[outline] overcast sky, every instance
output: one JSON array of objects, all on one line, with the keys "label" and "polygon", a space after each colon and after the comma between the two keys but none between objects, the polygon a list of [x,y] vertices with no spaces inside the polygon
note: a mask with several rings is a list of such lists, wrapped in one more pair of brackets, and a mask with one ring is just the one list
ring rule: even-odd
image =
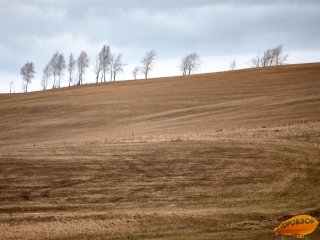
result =
[{"label": "overcast sky", "polygon": [[[31,90],[39,90],[42,70],[56,50],[64,53],[66,60],[71,52],[78,56],[81,50],[87,51],[90,60],[90,64],[94,64],[95,58],[103,44],[109,44],[113,53],[123,53],[123,61],[127,64],[124,73],[119,75],[119,79],[132,79],[131,71],[134,66],[138,65],[146,51],[153,49],[157,52],[157,60],[149,77],[179,75],[179,61],[186,53],[197,52],[202,60],[202,66],[199,72],[208,72],[228,70],[230,63],[233,59],[237,59],[237,68],[246,68],[250,59],[260,50],[283,44],[285,51],[289,53],[288,63],[315,62],[320,60],[320,0],[314,0],[199,0],[45,0],[0,0],[0,92],[8,92],[11,80],[15,83],[15,92],[22,92],[22,81],[19,74],[21,66],[27,61],[34,62],[37,74],[30,87]],[[94,77],[92,65],[84,77],[84,82],[94,82]],[[67,85],[66,75],[62,85]]]}]

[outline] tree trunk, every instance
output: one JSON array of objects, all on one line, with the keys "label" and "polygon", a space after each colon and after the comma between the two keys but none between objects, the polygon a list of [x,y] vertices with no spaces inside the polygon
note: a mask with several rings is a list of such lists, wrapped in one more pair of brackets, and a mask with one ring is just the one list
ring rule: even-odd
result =
[{"label": "tree trunk", "polygon": [[54,73],[54,77],[52,89],[54,89],[55,85],[55,81],[57,81],[55,79],[56,77]]},{"label": "tree trunk", "polygon": [[97,73],[96,78],[96,83],[98,83],[99,79],[99,73]]}]

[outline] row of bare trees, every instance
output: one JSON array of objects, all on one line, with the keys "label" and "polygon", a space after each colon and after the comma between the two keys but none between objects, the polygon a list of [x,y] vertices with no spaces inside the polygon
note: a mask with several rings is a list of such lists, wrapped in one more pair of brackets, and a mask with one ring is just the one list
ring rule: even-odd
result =
[{"label": "row of bare trees", "polygon": [[[61,84],[61,78],[66,68],[68,72],[68,76],[69,88],[72,84],[83,85],[83,77],[89,65],[89,60],[86,52],[82,51],[76,60],[71,52],[68,64],[67,65],[63,54],[57,51],[53,55],[43,70],[41,82],[42,89],[46,90],[51,79],[53,83],[52,88],[60,88]],[[98,55],[95,62],[94,71],[96,78],[96,83],[101,82],[106,82],[107,74],[110,73],[110,81],[115,81],[118,73],[123,72],[123,68],[126,64],[122,63],[122,53],[116,55],[112,54],[109,46],[104,45]],[[135,76],[135,80],[139,70],[148,78],[148,73],[152,70],[156,54],[154,50],[148,52],[141,62],[142,66],[138,68]],[[27,62],[21,69],[21,75],[24,82],[24,91],[27,92],[28,86],[34,77],[35,71],[33,62]],[[77,69],[78,78],[75,83],[74,73]]]},{"label": "row of bare trees", "polygon": [[68,73],[68,79],[70,87],[74,80],[74,72],[78,69],[78,79],[76,83],[79,85],[83,83],[82,82],[83,76],[85,72],[89,65],[89,60],[86,52],[82,50],[80,54],[77,59],[74,58],[72,52],[70,55],[68,65],[67,65],[63,54],[57,51],[53,55],[43,70],[41,82],[42,90],[46,90],[51,79],[51,77],[53,81],[52,88],[60,88],[61,84],[61,78],[64,72],[67,67]]},{"label": "row of bare trees", "polygon": [[[61,85],[61,79],[66,68],[68,72],[68,86],[75,85],[79,85],[83,84],[83,77],[89,65],[89,59],[86,51],[82,51],[76,60],[71,52],[68,63],[67,65],[63,54],[57,51],[53,55],[43,70],[41,85],[43,90],[47,89],[49,83],[52,78],[52,88],[59,88]],[[110,46],[104,45],[96,57],[94,68],[96,83],[101,82],[106,82],[108,72],[110,75],[110,81],[115,81],[118,74],[122,72],[125,65],[122,61],[122,53],[115,55],[111,52]],[[265,67],[281,65],[287,61],[288,55],[284,53],[282,45],[265,50],[263,53],[259,53],[249,61],[252,67]],[[147,52],[145,56],[141,60],[141,65],[134,67],[132,74],[135,80],[139,76],[137,75],[142,74],[146,80],[153,67],[157,56],[156,51],[152,50]],[[196,53],[192,53],[183,57],[179,66],[179,68],[183,76],[190,75],[199,69],[201,62],[199,55]],[[27,93],[28,87],[34,77],[35,71],[33,62],[26,62],[21,69],[20,74],[23,80],[23,90]],[[234,70],[236,67],[236,59],[230,63],[230,70]],[[75,77],[75,73],[77,70],[77,80]],[[10,86],[10,93],[12,88],[12,83]]]},{"label": "row of bare trees", "polygon": [[[89,60],[86,52],[82,51],[77,59],[74,58],[72,52],[70,55],[68,65],[66,63],[63,54],[57,51],[53,55],[43,70],[41,85],[43,90],[46,90],[52,77],[53,83],[52,88],[59,88],[61,85],[61,78],[66,68],[68,71],[68,76],[69,88],[74,82],[74,72],[78,69],[78,78],[76,84],[80,86],[83,82],[83,76],[89,65]],[[110,81],[115,81],[118,73],[123,72],[123,66],[126,66],[122,62],[122,53],[115,55],[110,51],[110,46],[104,45],[96,58],[94,69],[96,79],[96,83],[101,82],[106,82],[107,74],[110,73]],[[132,72],[134,79],[136,79],[139,73],[143,74],[144,78],[147,79],[150,72],[153,68],[157,53],[153,50],[152,50],[147,52],[145,56],[141,60],[141,65],[134,68]],[[200,60],[199,55],[195,53],[192,53],[185,56],[181,61],[180,68],[182,75],[189,75],[200,67]],[[23,78],[27,86],[31,81],[34,75],[28,77],[28,81]],[[33,64],[33,74],[35,74]],[[24,90],[27,91],[27,87]]]}]

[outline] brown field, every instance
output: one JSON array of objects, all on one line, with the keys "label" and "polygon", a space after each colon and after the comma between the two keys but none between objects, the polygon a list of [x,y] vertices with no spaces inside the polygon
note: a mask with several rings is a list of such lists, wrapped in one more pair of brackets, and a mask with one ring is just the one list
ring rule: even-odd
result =
[{"label": "brown field", "polygon": [[[109,239],[155,239],[159,240],[194,239],[275,239],[272,229],[288,217],[297,214],[308,214],[320,218],[320,64],[316,63],[196,75],[189,77],[177,77],[90,85],[24,94],[0,94],[0,239],[88,239],[92,240]],[[320,235],[319,229],[307,239],[318,239]]]}]

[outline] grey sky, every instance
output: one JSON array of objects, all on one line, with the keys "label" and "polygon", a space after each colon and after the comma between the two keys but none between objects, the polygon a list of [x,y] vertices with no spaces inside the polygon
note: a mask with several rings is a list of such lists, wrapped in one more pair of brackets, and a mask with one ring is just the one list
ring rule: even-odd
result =
[{"label": "grey sky", "polygon": [[[120,79],[130,79],[132,69],[140,60],[146,51],[153,49],[158,53],[156,66],[150,77],[179,74],[178,66],[180,58],[187,53],[197,51],[202,59],[202,67],[200,72],[207,72],[221,70],[227,70],[231,61],[236,58],[238,68],[246,67],[249,60],[258,50],[283,44],[288,53],[290,63],[320,61],[320,0],[275,0],[261,1],[247,0],[243,1],[235,0],[134,0],[58,0],[54,1],[36,0],[23,1],[13,0],[0,0],[0,92],[8,92],[11,80],[15,82],[16,92],[21,91],[21,82],[19,71],[22,65],[27,61],[33,61],[36,67],[37,75],[32,84],[31,89],[39,89],[42,69],[55,51],[61,51],[67,59],[71,51],[77,56],[82,49],[88,52],[91,64],[93,64],[96,56],[103,44],[109,44],[113,52],[118,53],[122,52],[124,61],[127,65],[124,74],[119,75]],[[94,81],[91,68],[85,76],[87,82]]]}]

